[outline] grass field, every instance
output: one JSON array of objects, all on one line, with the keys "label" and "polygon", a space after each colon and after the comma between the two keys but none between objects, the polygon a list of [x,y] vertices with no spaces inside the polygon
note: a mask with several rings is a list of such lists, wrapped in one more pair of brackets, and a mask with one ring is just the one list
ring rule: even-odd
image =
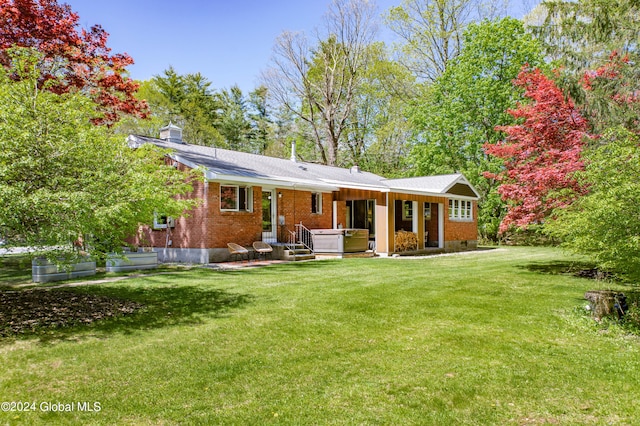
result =
[{"label": "grass field", "polygon": [[[0,411],[0,424],[129,424],[133,425],[214,424],[260,425],[267,424],[478,425],[599,424],[637,424],[640,414],[640,340],[615,326],[603,327],[584,315],[584,291],[611,286],[562,272],[581,265],[557,250],[545,248],[507,248],[462,255],[409,259],[348,259],[277,265],[260,269],[233,271],[195,269],[57,291],[88,293],[135,301],[145,306],[137,313],[84,326],[40,330],[33,334],[0,338],[0,401],[28,402],[34,411]],[[18,273],[3,272],[14,283],[20,281]]]}]

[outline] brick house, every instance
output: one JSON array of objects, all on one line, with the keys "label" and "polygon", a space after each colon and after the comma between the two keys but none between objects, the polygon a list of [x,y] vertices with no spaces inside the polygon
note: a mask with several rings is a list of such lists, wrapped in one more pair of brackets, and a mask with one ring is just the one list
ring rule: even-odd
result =
[{"label": "brick house", "polygon": [[369,233],[369,247],[382,257],[398,252],[396,234],[401,230],[414,233],[418,251],[457,251],[477,248],[477,207],[478,193],[462,174],[457,174],[399,179],[389,179],[360,170],[357,166],[347,169],[297,161],[294,147],[291,160],[188,144],[182,141],[180,128],[170,125],[161,130],[160,138],[129,135],[129,147],[135,148],[147,142],[172,151],[169,160],[177,167],[202,170],[203,179],[194,184],[193,195],[204,201],[186,217],[156,221],[144,230],[146,238],[159,254],[159,260],[199,263],[207,263],[229,259],[227,244],[231,242],[248,247],[255,241],[264,241],[275,244],[288,242],[296,233],[297,224],[307,229],[367,229]]}]

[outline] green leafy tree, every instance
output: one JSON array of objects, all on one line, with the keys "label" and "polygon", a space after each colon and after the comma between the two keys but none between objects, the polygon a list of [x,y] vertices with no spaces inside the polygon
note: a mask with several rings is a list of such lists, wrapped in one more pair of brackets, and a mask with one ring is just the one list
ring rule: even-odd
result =
[{"label": "green leafy tree", "polygon": [[[0,231],[9,244],[22,244],[45,250],[58,246],[67,251],[88,250],[95,256],[124,246],[126,238],[135,234],[139,224],[152,223],[154,211],[176,217],[195,204],[195,200],[179,200],[176,196],[191,191],[186,175],[165,164],[164,153],[149,146],[136,150],[130,149],[122,136],[115,136],[107,128],[90,124],[97,107],[90,99],[77,93],[56,94],[39,89],[41,55],[31,50],[9,50],[11,63],[8,71],[0,71],[0,151]],[[10,74],[20,76],[17,82],[10,78]]]},{"label": "green leafy tree", "polygon": [[432,174],[462,172],[481,193],[479,226],[482,237],[496,239],[504,207],[496,191],[499,182],[484,178],[483,173],[487,171],[497,172],[501,166],[499,162],[485,154],[482,147],[485,143],[495,143],[504,137],[496,126],[512,124],[515,120],[506,112],[524,98],[522,89],[514,87],[512,82],[518,75],[523,65],[542,66],[543,60],[539,46],[530,34],[526,33],[521,22],[512,18],[470,24],[464,34],[464,44],[460,54],[433,84],[424,88],[423,96],[419,98],[412,114],[412,119],[419,133],[412,155],[414,174]]},{"label": "green leafy tree", "polygon": [[264,153],[271,156],[285,158],[289,158],[291,154],[291,145],[293,141],[297,141],[297,137],[296,116],[286,107],[281,106],[274,109],[272,113],[273,128],[272,129],[272,140],[267,149]]},{"label": "green leafy tree", "polygon": [[226,146],[224,139],[216,126],[216,122],[220,119],[219,112],[222,107],[220,96],[211,89],[211,82],[199,73],[180,75],[170,66],[163,74],[154,76],[151,80],[142,82],[137,97],[146,100],[151,110],[151,114],[149,120],[128,119],[118,128],[118,132],[140,134],[157,137],[160,128],[167,125],[170,121],[182,128],[184,140],[191,144],[213,146]]},{"label": "green leafy tree", "polygon": [[143,135],[157,137],[162,127],[166,126],[171,119],[172,115],[168,112],[168,105],[165,100],[164,96],[157,88],[152,80],[138,81],[139,87],[135,95],[137,99],[145,101],[149,105],[154,105],[149,110],[149,114],[143,119],[132,116],[125,116],[119,122],[115,124],[113,128],[115,132],[126,135],[133,134]]},{"label": "green leafy tree", "polygon": [[556,211],[556,219],[545,224],[545,231],[554,237],[563,240],[563,246],[576,252],[593,256],[601,268],[623,273],[636,282],[640,279],[640,216],[638,206],[640,198],[640,136],[626,129],[619,127],[606,131],[599,143],[585,154],[586,170],[577,176],[590,188],[589,194],[579,199],[567,208]]},{"label": "green leafy tree", "polygon": [[577,252],[592,255],[602,268],[625,273],[636,279],[640,277],[637,202],[640,195],[637,183],[639,158],[638,151],[638,99],[637,82],[640,77],[637,65],[639,57],[638,46],[640,39],[640,3],[635,0],[624,0],[613,2],[595,0],[555,1],[544,1],[527,19],[528,25],[543,44],[546,56],[563,68],[556,80],[574,99],[583,116],[588,120],[591,133],[603,135],[592,139],[583,154],[586,170],[576,174],[579,181],[589,188],[589,192],[568,207],[554,210],[556,220],[545,221],[544,231],[563,242],[564,246]]},{"label": "green leafy tree", "polygon": [[249,93],[249,110],[248,115],[251,125],[251,130],[250,137],[256,153],[264,154],[268,151],[270,146],[273,142],[273,121],[269,104],[268,89],[266,86],[260,86]]},{"label": "green leafy tree", "polygon": [[405,160],[409,150],[410,125],[405,118],[406,94],[411,92],[415,83],[415,78],[406,69],[396,62],[391,60],[383,43],[374,43],[369,46],[368,51],[369,56],[368,67],[362,70],[362,81],[355,92],[354,103],[345,133],[345,137],[341,144],[341,164],[347,166],[356,164],[365,170],[387,176],[394,176],[402,174],[406,167]]},{"label": "green leafy tree", "polygon": [[240,88],[236,85],[227,90],[223,90],[221,95],[222,109],[217,125],[220,132],[230,149],[239,151],[254,152],[259,152],[259,147],[252,146],[252,126],[249,120],[247,102]]}]

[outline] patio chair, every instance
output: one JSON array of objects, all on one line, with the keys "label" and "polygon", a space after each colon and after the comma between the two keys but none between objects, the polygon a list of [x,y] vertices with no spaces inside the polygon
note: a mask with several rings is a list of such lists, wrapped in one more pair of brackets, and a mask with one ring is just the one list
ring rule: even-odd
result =
[{"label": "patio chair", "polygon": [[247,262],[249,262],[249,252],[246,248],[234,243],[229,243],[227,244],[231,259],[233,260],[233,256],[239,256],[241,262],[245,254],[247,257]]},{"label": "patio chair", "polygon": [[267,256],[270,255],[272,256],[273,249],[272,246],[265,242],[261,241],[255,241],[257,242],[253,242],[253,247],[258,256],[264,256],[264,257],[266,261]]}]

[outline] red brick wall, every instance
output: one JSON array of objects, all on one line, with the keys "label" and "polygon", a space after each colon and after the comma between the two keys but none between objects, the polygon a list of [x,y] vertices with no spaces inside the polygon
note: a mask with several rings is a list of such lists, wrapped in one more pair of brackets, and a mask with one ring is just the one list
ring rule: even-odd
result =
[{"label": "red brick wall", "polygon": [[311,200],[312,192],[308,191],[285,189],[277,189],[276,192],[283,195],[278,197],[277,206],[278,217],[284,216],[284,227],[278,223],[278,234],[281,241],[287,239],[287,230],[295,230],[295,224],[301,223],[309,229],[328,228],[332,228],[332,203],[333,199],[331,193],[322,193],[322,210],[321,214],[315,214],[311,212]]},{"label": "red brick wall", "polygon": [[[175,218],[175,227],[166,229],[154,230],[151,225],[141,227],[139,234],[131,238],[132,243],[139,246],[166,247],[165,246],[176,248],[206,248],[207,222],[208,199],[207,196],[208,191],[207,184],[200,179],[197,179],[192,182],[193,190],[188,198],[200,198],[202,201],[199,206],[189,211],[186,217]],[[190,170],[185,166],[179,164],[180,170]],[[167,245],[170,240],[171,244]]]},{"label": "red brick wall", "polygon": [[255,241],[261,240],[262,230],[262,226],[261,187],[253,186],[253,212],[237,211],[220,211],[220,183],[209,182],[209,205],[207,231],[207,248],[227,248],[227,243],[231,242],[245,246],[250,246]]},{"label": "red brick wall", "polygon": [[477,202],[473,200],[473,213],[474,221],[455,221],[449,219],[449,207],[448,203],[445,203],[445,241],[477,240],[478,231],[477,228]]},{"label": "red brick wall", "polygon": [[[206,183],[199,181],[194,184],[193,196],[201,197],[203,201],[201,205],[189,212],[189,217],[177,218],[175,228],[170,229],[171,248],[227,248],[227,243],[232,242],[248,247],[255,241],[262,240],[262,187],[253,186],[253,212],[220,211],[220,184],[216,182]],[[286,229],[295,230],[294,224],[302,222],[307,228],[332,228],[332,193],[322,193],[322,214],[311,214],[311,191],[284,189],[276,189],[282,196],[277,198],[277,216],[284,216],[284,226],[278,226],[279,236],[286,236]],[[154,247],[164,247],[166,242],[166,230],[155,230],[145,227],[144,234]]]}]

